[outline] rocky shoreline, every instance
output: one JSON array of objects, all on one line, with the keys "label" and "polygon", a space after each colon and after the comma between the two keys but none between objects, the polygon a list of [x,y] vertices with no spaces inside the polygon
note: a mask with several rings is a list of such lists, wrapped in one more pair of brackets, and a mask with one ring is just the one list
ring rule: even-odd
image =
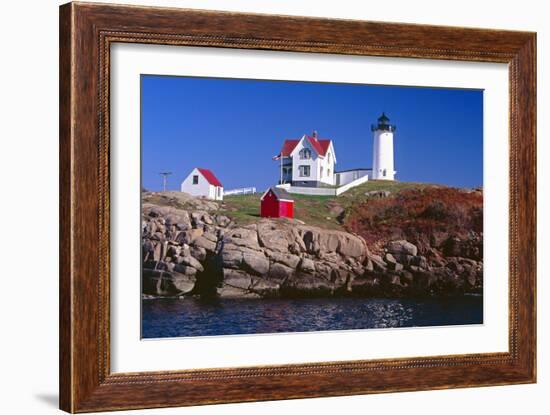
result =
[{"label": "rocky shoreline", "polygon": [[405,240],[391,240],[375,251],[370,250],[363,238],[343,231],[321,229],[296,220],[262,219],[256,223],[245,226],[236,225],[228,216],[218,213],[218,204],[194,199],[189,207],[161,206],[145,202],[142,208],[142,291],[144,298],[196,296],[230,298],[277,298],[350,296],[375,297],[414,297],[457,296],[469,293],[481,293],[483,288],[482,235],[472,233],[466,237],[441,233],[424,237],[421,243],[414,244]]}]

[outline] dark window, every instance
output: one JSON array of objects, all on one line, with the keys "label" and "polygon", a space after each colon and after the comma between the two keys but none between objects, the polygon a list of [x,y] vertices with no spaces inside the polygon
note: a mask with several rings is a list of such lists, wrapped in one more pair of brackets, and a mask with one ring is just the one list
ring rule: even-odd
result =
[{"label": "dark window", "polygon": [[307,148],[303,148],[299,153],[300,159],[310,159],[311,157],[311,150]]},{"label": "dark window", "polygon": [[193,183],[194,185],[198,184],[199,180],[199,176],[198,175],[194,175],[193,178]]},{"label": "dark window", "polygon": [[299,170],[301,178],[302,177],[309,177],[310,175],[310,166],[299,166]]}]

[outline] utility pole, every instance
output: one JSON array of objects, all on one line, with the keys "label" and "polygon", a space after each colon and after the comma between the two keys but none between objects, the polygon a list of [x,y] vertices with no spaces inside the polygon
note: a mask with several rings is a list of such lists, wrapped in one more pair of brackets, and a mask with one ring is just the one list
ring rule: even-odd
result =
[{"label": "utility pole", "polygon": [[168,176],[172,174],[172,172],[164,171],[166,172],[162,172],[158,173],[163,177],[163,192],[166,192],[167,178]]}]

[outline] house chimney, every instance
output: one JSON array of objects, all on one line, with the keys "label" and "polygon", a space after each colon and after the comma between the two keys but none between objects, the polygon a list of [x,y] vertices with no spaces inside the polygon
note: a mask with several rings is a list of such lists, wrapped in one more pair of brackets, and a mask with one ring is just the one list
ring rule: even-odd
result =
[{"label": "house chimney", "polygon": [[312,134],[312,137],[316,139],[317,139],[318,134],[316,130],[314,130]]}]

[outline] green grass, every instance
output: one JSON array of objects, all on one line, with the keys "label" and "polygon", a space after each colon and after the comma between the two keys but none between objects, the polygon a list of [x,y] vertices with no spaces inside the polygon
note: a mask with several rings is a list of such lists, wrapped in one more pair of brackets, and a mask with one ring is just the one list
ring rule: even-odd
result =
[{"label": "green grass", "polygon": [[[301,220],[307,224],[330,229],[343,229],[342,225],[338,220],[338,214],[331,210],[331,206],[338,205],[345,210],[357,203],[364,203],[367,199],[366,192],[373,191],[389,191],[393,193],[406,189],[430,187],[435,186],[429,184],[406,182],[374,181],[370,181],[351,189],[337,197],[327,196],[291,195],[295,202],[295,218]],[[219,212],[232,218],[237,224],[244,225],[256,222],[260,219],[260,203],[261,193],[253,195],[244,195],[226,196]]]},{"label": "green grass", "polygon": [[366,194],[367,192],[382,191],[388,191],[392,193],[396,193],[402,190],[411,189],[420,189],[430,187],[439,187],[441,186],[426,183],[406,182],[376,180],[372,180],[349,190],[341,195],[337,198],[344,208],[349,208],[354,204],[366,202],[368,198]]},{"label": "green grass", "polygon": [[225,196],[221,207],[218,213],[223,213],[235,221],[236,223],[244,225],[258,221],[260,218],[260,199],[262,195],[261,193],[250,195],[243,195]]},{"label": "green grass", "polygon": [[[295,218],[303,221],[308,224],[333,229],[340,229],[341,225],[337,221],[335,215],[331,214],[327,206],[327,202],[336,199],[332,197],[296,195],[291,195],[295,202],[294,210],[295,212]],[[244,225],[256,222],[260,219],[260,202],[261,194],[253,195],[240,195],[224,197],[224,202],[219,212],[232,218],[237,224]]]}]

